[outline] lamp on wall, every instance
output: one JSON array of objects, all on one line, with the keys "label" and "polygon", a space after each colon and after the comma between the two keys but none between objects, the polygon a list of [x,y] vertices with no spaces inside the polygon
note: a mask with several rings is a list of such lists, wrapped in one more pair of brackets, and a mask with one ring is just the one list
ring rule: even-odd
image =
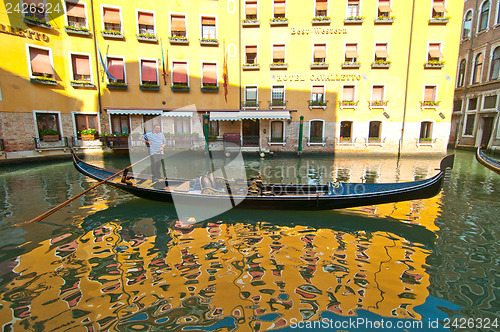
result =
[{"label": "lamp on wall", "polygon": [[292,120],[292,116],[290,113],[290,118],[288,120],[288,124],[291,124]]}]

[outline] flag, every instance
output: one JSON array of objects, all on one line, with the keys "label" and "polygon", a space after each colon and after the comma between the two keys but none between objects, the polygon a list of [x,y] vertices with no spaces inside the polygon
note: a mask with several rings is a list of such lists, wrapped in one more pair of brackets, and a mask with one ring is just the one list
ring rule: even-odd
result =
[{"label": "flag", "polygon": [[227,103],[228,89],[228,80],[227,61],[227,56],[225,48],[225,42],[224,45],[224,54],[223,73],[223,79],[224,95],[226,103]]},{"label": "flag", "polygon": [[106,65],[105,64],[103,60],[103,58],[98,45],[97,46],[98,51],[99,55],[99,58],[104,71],[107,75],[110,78],[114,80],[118,80],[112,76],[109,72]]},{"label": "flag", "polygon": [[[162,42],[160,38],[161,53],[162,57],[162,66],[163,74],[162,74],[164,81],[164,85],[167,85],[167,81],[166,76],[167,78],[167,73],[166,69],[164,55],[163,53]],[[168,49],[167,51],[167,63],[168,61]]]}]

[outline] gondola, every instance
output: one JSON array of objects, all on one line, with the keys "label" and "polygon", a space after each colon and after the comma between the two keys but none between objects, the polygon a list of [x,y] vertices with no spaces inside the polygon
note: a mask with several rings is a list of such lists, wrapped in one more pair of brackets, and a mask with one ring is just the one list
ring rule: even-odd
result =
[{"label": "gondola", "polygon": [[[301,210],[322,210],[339,209],[404,201],[429,198],[435,196],[440,192],[447,170],[452,169],[453,165],[454,155],[450,155],[442,159],[438,173],[429,179],[411,182],[387,183],[349,183],[339,182],[320,185],[280,184],[264,184],[258,179],[250,182],[239,180],[228,180],[221,178],[214,178],[212,173],[195,180],[173,179],[152,183],[151,178],[145,175],[135,175],[131,177],[117,176],[106,182],[109,185],[139,197],[158,201],[171,202],[176,198],[182,198],[184,202],[198,207],[203,204],[208,207],[226,205],[230,201],[234,207],[243,208],[264,209]],[[83,161],[73,152],[74,165],[79,172],[94,179],[101,181],[114,174],[117,170],[97,167]],[[199,187],[195,187],[197,183],[201,183]]]},{"label": "gondola", "polygon": [[481,150],[480,146],[476,151],[476,158],[479,163],[493,171],[498,174],[500,174],[500,162],[489,157]]}]

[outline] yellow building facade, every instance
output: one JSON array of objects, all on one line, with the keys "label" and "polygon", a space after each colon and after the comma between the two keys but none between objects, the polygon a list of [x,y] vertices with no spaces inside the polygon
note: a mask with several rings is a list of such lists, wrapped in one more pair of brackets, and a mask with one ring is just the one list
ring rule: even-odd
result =
[{"label": "yellow building facade", "polygon": [[[388,0],[349,0],[338,2],[319,0],[297,4],[284,0],[198,1],[99,1],[13,0],[4,2],[0,19],[0,43],[7,46],[1,56],[0,136],[6,156],[45,154],[72,145],[99,148],[98,135],[90,131],[96,140],[82,142],[82,130],[94,129],[101,135],[123,135],[148,130],[152,122],[160,122],[164,133],[184,139],[203,136],[202,118],[208,114],[210,121],[210,138],[237,142],[248,151],[298,151],[391,153],[444,153],[448,142],[463,3],[437,0],[399,2]],[[54,131],[56,138],[43,138]]]}]

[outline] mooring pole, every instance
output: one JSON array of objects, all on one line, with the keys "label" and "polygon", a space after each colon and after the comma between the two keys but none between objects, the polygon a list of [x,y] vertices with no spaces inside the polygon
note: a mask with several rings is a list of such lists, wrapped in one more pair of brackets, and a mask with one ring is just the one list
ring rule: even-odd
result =
[{"label": "mooring pole", "polygon": [[300,116],[299,136],[298,147],[298,154],[300,157],[302,153],[302,149],[303,131],[303,124],[304,116]]}]

